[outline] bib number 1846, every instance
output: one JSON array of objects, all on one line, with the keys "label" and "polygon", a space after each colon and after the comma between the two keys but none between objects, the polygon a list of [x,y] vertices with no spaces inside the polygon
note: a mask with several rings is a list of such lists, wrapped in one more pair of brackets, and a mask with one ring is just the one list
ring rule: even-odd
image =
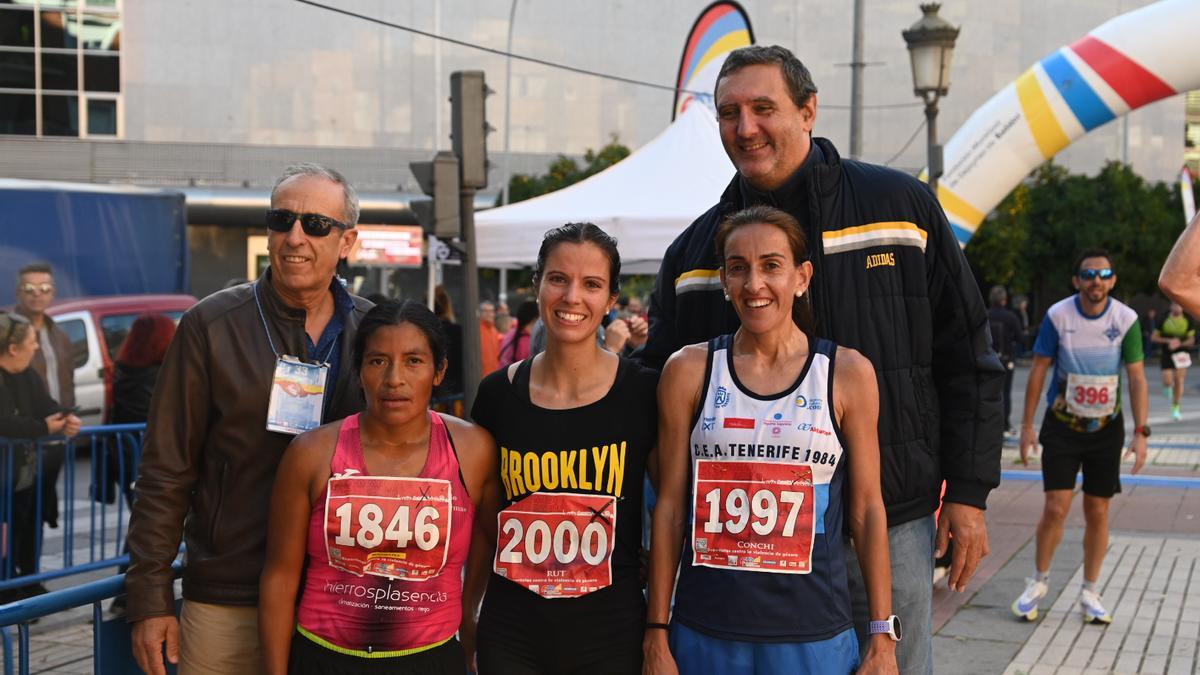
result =
[{"label": "bib number 1846", "polygon": [[361,576],[365,574],[422,582],[439,574],[447,559],[447,545],[451,531],[451,491],[449,481],[433,479],[357,476],[330,478],[326,501],[326,549],[330,566]]}]

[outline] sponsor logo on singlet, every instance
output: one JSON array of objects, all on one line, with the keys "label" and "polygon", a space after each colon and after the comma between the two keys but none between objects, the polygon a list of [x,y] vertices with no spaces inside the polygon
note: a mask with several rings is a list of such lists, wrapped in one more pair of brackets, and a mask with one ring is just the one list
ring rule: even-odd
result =
[{"label": "sponsor logo on singlet", "polygon": [[727,406],[730,401],[730,394],[727,388],[723,386],[717,386],[714,396],[714,407],[719,408]]},{"label": "sponsor logo on singlet", "polygon": [[723,424],[723,428],[728,429],[742,429],[751,430],[755,428],[755,420],[750,418],[729,417],[724,419]]},{"label": "sponsor logo on singlet", "polygon": [[450,598],[445,591],[417,591],[394,588],[390,582],[383,587],[341,582],[327,582],[323,589],[325,593],[338,596],[337,604],[355,608],[410,612],[427,613],[432,611],[432,605],[446,602]]}]

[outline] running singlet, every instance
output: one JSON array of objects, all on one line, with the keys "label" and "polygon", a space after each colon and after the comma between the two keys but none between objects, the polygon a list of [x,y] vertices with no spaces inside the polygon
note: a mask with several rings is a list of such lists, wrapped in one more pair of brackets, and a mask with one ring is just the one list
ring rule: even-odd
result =
[{"label": "running singlet", "polygon": [[308,537],[305,581],[297,616],[299,627],[309,638],[335,651],[366,652],[376,656],[433,645],[455,636],[461,621],[462,568],[469,550],[475,510],[462,479],[457,457],[444,422],[438,414],[429,412],[432,427],[427,461],[417,478],[369,476],[361,446],[359,414],[347,417],[342,424],[326,490],[312,507]]},{"label": "running singlet", "polygon": [[1054,371],[1046,398],[1053,414],[1075,431],[1092,432],[1101,429],[1120,414],[1120,376],[1122,363],[1128,364],[1144,360],[1142,338],[1136,311],[1115,299],[1109,298],[1108,305],[1100,315],[1093,317],[1083,314],[1077,294],[1055,303],[1046,313],[1033,349],[1036,355],[1054,359]]},{"label": "running singlet", "polygon": [[530,603],[545,600],[559,606],[556,611],[571,611],[572,599],[586,598],[593,603],[640,594],[639,561],[642,527],[643,480],[647,455],[656,442],[657,417],[656,392],[657,374],[621,358],[612,388],[602,399],[586,406],[564,410],[544,409],[533,404],[529,396],[530,358],[520,363],[511,383],[504,368],[483,380],[471,416],[494,436],[499,448],[500,477],[504,492],[498,522],[497,548],[483,612],[495,611],[502,602]]},{"label": "running singlet", "polygon": [[705,390],[691,432],[692,474],[691,502],[675,599],[674,618],[690,628],[721,639],[756,642],[804,642],[828,639],[853,626],[842,542],[842,529],[845,480],[844,441],[833,415],[832,384],[836,345],[824,339],[810,341],[812,351],[795,384],[784,392],[765,397],[747,390],[738,379],[732,364],[731,334],[710,340]]}]

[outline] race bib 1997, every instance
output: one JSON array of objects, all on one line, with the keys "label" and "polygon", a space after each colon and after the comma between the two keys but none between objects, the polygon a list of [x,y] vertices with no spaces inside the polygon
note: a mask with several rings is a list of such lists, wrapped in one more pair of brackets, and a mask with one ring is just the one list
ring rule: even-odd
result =
[{"label": "race bib 1997", "polygon": [[1116,408],[1119,394],[1119,377],[1115,375],[1084,375],[1069,373],[1067,381],[1067,387],[1063,394],[1068,411],[1078,417],[1087,418],[1104,418],[1112,415]]},{"label": "race bib 1997", "polygon": [[546,598],[567,598],[583,596],[609,586],[612,582],[611,559],[615,544],[616,498],[612,496],[565,493],[536,492],[527,496],[498,513],[498,537],[494,572]]},{"label": "race bib 1997", "polygon": [[359,476],[332,477],[328,483],[326,506],[326,546],[329,565],[358,576],[367,574],[410,581],[424,581],[437,576],[445,565],[451,528],[451,489],[449,481],[436,479]]},{"label": "race bib 1997", "polygon": [[698,460],[695,471],[692,537],[693,565],[761,572],[804,574],[811,572],[812,550],[814,535],[814,492],[811,466],[774,462],[725,461]]}]

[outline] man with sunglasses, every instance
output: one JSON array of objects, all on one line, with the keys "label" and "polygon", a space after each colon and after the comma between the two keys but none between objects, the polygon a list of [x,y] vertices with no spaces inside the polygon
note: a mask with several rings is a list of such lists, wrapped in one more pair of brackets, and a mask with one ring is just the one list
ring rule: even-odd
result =
[{"label": "man with sunglasses", "polygon": [[[357,237],[358,200],[354,189],[338,172],[311,163],[289,167],[275,185],[266,219],[270,268],[254,283],[237,285],[207,297],[184,315],[161,368],[151,408],[129,532],[131,565],[127,578],[127,618],[133,625],[133,651],[142,669],[152,675],[164,672],[163,646],[171,663],[180,663],[180,673],[261,673],[257,624],[258,583],[264,562],[268,506],[278,462],[297,429],[282,433],[272,400],[280,395],[284,375],[299,370],[314,374],[319,387],[304,391],[304,429],[361,411],[364,403],[350,355],[357,327],[372,304],[349,293],[335,274],[338,261],[348,255]],[[181,619],[175,620],[172,565],[183,537],[187,547]]]},{"label": "man with sunglasses", "polygon": [[[1022,594],[1013,602],[1012,611],[1019,618],[1036,621],[1039,601],[1048,593],[1049,570],[1070,508],[1077,475],[1082,468],[1085,518],[1083,582],[1079,599],[1085,623],[1111,624],[1111,614],[1105,609],[1097,585],[1109,538],[1108,511],[1112,496],[1121,490],[1119,476],[1122,447],[1125,439],[1120,376],[1122,364],[1126,372],[1135,427],[1128,454],[1135,455],[1134,474],[1138,473],[1146,461],[1148,436],[1148,393],[1143,364],[1142,335],[1135,310],[1109,296],[1117,280],[1109,253],[1098,249],[1084,252],[1077,261],[1073,283],[1078,293],[1054,304],[1046,313],[1034,347],[1034,363],[1028,379],[1020,441],[1021,460],[1026,466],[1040,439],[1042,447],[1042,470],[1045,495],[1044,509],[1037,527],[1035,569]],[[1045,379],[1052,363],[1054,367],[1040,434],[1035,436],[1033,422]]]},{"label": "man with sunglasses", "polygon": [[[74,365],[70,338],[45,312],[56,299],[56,288],[52,268],[48,263],[30,263],[18,271],[15,312],[28,319],[36,331],[39,348],[33,358],[32,367],[44,381],[50,396],[66,411],[75,407]],[[64,460],[64,446],[58,443],[45,446],[42,477],[42,520],[53,528],[58,526],[59,507],[56,485]],[[44,586],[38,584],[33,588],[44,592]]]}]

